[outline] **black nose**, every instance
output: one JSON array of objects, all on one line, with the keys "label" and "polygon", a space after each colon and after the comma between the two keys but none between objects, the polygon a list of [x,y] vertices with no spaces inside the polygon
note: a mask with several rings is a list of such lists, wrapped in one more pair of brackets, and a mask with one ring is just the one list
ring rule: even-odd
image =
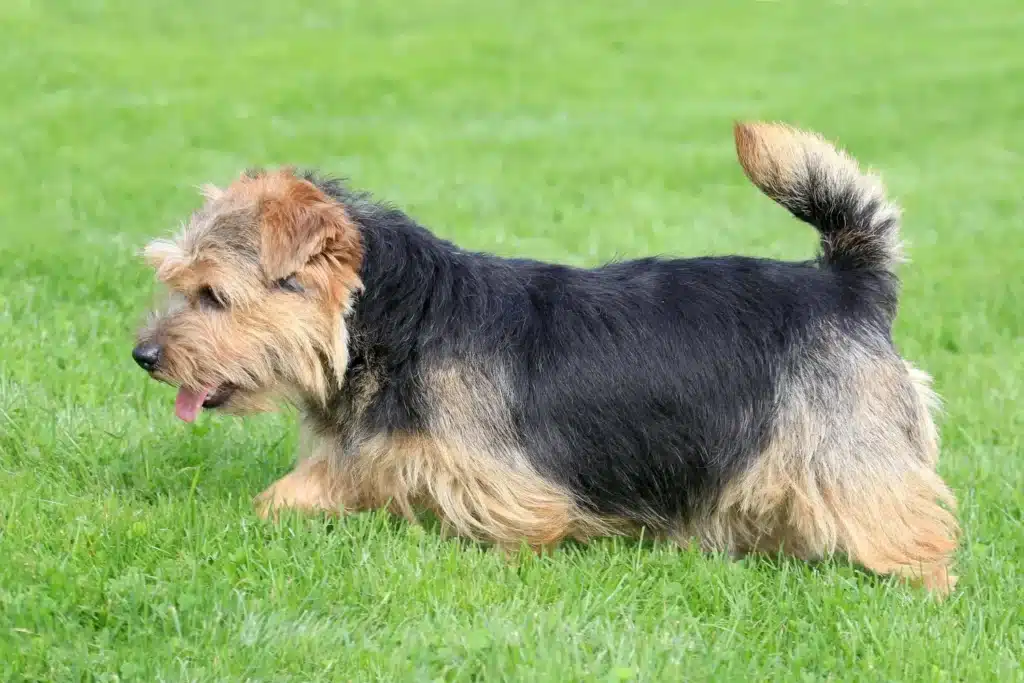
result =
[{"label": "black nose", "polygon": [[145,370],[150,372],[154,370],[159,362],[161,355],[161,346],[155,343],[144,343],[135,347],[132,352],[132,356],[138,365]]}]

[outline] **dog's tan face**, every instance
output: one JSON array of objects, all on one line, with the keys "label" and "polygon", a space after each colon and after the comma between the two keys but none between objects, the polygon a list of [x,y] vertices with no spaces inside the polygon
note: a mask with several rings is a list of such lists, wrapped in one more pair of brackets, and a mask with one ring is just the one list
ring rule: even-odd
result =
[{"label": "dog's tan face", "polygon": [[221,407],[235,414],[272,409],[280,399],[324,398],[332,375],[340,381],[347,363],[347,338],[344,319],[354,291],[360,287],[359,272],[362,256],[359,234],[340,204],[333,201],[312,183],[286,170],[253,176],[244,175],[224,191],[210,186],[203,190],[207,200],[176,240],[157,240],[148,245],[144,254],[168,292],[167,301],[140,333],[132,357],[155,378],[179,387],[175,411],[180,418],[192,422],[202,407]]}]

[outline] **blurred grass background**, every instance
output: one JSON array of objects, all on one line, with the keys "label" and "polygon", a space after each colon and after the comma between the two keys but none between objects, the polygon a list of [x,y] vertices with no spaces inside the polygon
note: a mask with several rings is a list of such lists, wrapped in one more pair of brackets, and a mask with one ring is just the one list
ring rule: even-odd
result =
[{"label": "blurred grass background", "polygon": [[[522,0],[252,3],[5,0],[0,9],[0,542],[0,676],[6,680],[994,680],[1020,680],[1024,645],[1024,340],[1023,6],[1018,0],[704,3]],[[959,495],[965,533],[959,592],[945,605],[835,562],[815,567],[777,559],[729,563],[692,552],[613,540],[508,564],[494,553],[371,514],[335,523],[293,518],[274,528],[253,519],[249,498],[289,468],[295,445],[293,418],[285,414],[240,421],[209,415],[190,428],[172,418],[173,390],[150,383],[129,359],[132,336],[151,297],[153,283],[135,255],[147,238],[169,232],[197,205],[196,184],[227,181],[251,165],[289,163],[319,167],[399,204],[441,234],[471,248],[585,265],[616,257],[731,253],[804,259],[814,249],[814,236],[746,183],[733,157],[730,124],[736,118],[780,119],[822,131],[879,171],[905,208],[910,258],[896,340],[907,358],[931,372],[946,401],[940,470]]]}]

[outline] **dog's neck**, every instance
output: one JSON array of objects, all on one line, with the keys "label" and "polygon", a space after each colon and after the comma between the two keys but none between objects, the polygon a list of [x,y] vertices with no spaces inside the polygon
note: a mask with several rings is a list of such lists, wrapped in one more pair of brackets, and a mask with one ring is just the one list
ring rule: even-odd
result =
[{"label": "dog's neck", "polygon": [[[385,382],[399,382],[416,376],[420,359],[428,348],[450,343],[461,332],[450,325],[452,313],[472,285],[457,270],[466,253],[450,243],[435,236],[400,211],[363,203],[352,206],[342,203],[362,234],[363,262],[360,271],[362,289],[354,295],[345,323],[348,339],[348,365],[343,382],[332,387],[328,393],[326,411],[321,400],[306,401],[304,412],[322,427],[348,432],[352,425],[343,423],[359,420],[362,407]],[[325,365],[325,373],[330,376],[329,368]]]},{"label": "dog's neck", "polygon": [[378,216],[359,220],[364,255],[360,276],[364,286],[353,303],[353,310],[349,319],[350,351],[357,355],[370,353],[391,364],[404,363],[416,352],[416,346],[431,342],[436,335],[451,335],[453,330],[446,329],[446,312],[450,309],[459,279],[453,268],[452,256],[463,254],[457,247],[436,237],[403,214],[395,211],[387,214],[383,221]]}]

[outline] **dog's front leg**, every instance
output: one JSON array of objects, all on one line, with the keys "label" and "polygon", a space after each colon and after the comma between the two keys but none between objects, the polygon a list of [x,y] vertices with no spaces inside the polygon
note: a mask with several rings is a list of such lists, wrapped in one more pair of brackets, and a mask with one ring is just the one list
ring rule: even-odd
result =
[{"label": "dog's front leg", "polygon": [[311,514],[321,513],[340,514],[351,506],[351,502],[347,500],[345,478],[327,459],[312,457],[302,461],[288,474],[277,481],[255,498],[254,503],[261,517],[266,518],[288,509]]}]

